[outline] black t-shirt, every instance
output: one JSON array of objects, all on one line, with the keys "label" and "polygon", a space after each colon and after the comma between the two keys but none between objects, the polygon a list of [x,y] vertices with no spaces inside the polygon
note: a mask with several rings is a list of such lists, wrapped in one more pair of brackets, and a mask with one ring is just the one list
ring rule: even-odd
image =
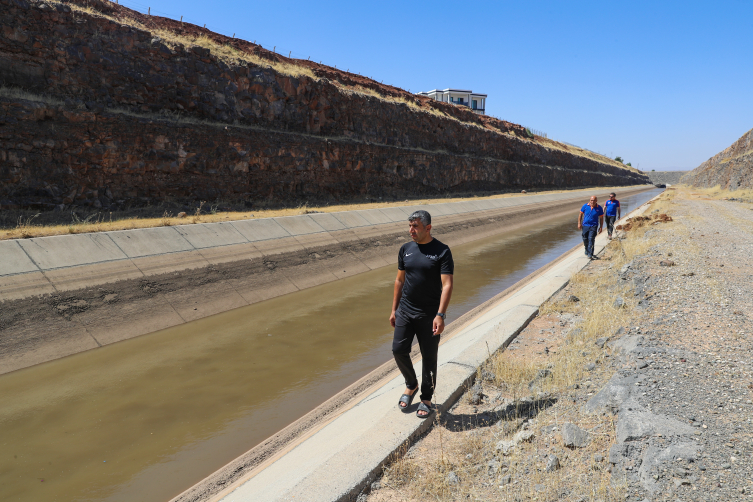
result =
[{"label": "black t-shirt", "polygon": [[454,274],[454,264],[450,248],[435,238],[427,244],[407,243],[401,247],[398,257],[398,269],[406,272],[404,285],[398,311],[404,318],[413,319],[429,316],[434,317],[438,311],[442,291],[441,274]]}]

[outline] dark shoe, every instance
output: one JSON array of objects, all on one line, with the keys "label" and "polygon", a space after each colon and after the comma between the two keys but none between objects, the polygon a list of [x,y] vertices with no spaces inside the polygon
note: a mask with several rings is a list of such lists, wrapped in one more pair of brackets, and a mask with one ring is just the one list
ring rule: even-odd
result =
[{"label": "dark shoe", "polygon": [[[416,388],[411,395],[403,394],[399,400],[398,407],[406,414],[409,407],[410,407],[414,398],[418,392],[418,388]],[[405,402],[405,406],[400,405]]]},{"label": "dark shoe", "polygon": [[[430,416],[431,416],[435,409],[436,408],[432,405],[431,407],[427,405],[423,402],[420,402],[417,409],[416,416],[419,418],[426,418]],[[421,415],[418,413],[422,412],[426,413],[425,415]]]},{"label": "dark shoe", "polygon": [[598,260],[601,258],[596,257],[598,256],[592,255],[590,257],[591,260]]}]

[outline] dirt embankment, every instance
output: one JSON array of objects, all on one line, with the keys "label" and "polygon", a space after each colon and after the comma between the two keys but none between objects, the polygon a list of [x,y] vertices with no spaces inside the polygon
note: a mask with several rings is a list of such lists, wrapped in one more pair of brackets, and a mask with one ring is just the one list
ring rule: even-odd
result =
[{"label": "dirt embankment", "polygon": [[[751,268],[745,255],[753,244],[753,204],[693,199],[683,192],[660,199],[646,214],[651,220],[638,220],[581,273],[558,296],[554,297],[508,349],[494,356],[478,380],[455,407],[437,418],[432,431],[392,464],[364,497],[368,501],[459,500],[599,500],[606,501],[748,500],[753,486],[753,427],[749,418],[753,405],[753,368],[744,355],[753,348],[753,335],[747,315],[752,305]],[[672,220],[652,217],[666,213]]]},{"label": "dirt embankment", "polygon": [[706,161],[683,177],[681,182],[698,188],[711,188],[719,185],[723,190],[753,189],[753,128],[729,147]]},{"label": "dirt embankment", "polygon": [[29,2],[25,0],[0,0],[4,28],[0,40],[0,66],[5,86],[0,93],[0,194],[3,208],[21,207],[67,210],[83,207],[107,211],[165,200],[230,200],[257,207],[270,203],[289,205],[314,200],[350,200],[367,196],[389,198],[473,190],[504,190],[537,187],[622,186],[647,182],[644,175],[589,152],[530,135],[517,125],[478,115],[463,107],[437,102],[355,75],[311,62],[288,59],[247,42],[218,35],[198,27],[163,18],[145,16],[109,2]]}]

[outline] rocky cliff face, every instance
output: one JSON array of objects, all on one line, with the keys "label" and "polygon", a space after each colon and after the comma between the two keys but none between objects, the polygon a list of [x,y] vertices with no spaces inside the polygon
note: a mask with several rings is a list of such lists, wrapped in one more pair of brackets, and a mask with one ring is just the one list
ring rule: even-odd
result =
[{"label": "rocky cliff face", "polygon": [[739,188],[748,189],[753,189],[753,128],[729,147],[708,160],[682,178],[681,182],[687,184],[698,187],[710,188],[719,185],[722,189],[735,190]]},{"label": "rocky cliff face", "polygon": [[108,2],[54,3],[0,0],[2,27],[0,37],[0,195],[5,206],[51,207],[71,204],[107,208],[133,200],[173,198],[271,200],[287,203],[317,198],[347,199],[357,196],[396,196],[434,194],[453,191],[647,183],[647,177],[604,158],[589,157],[581,150],[530,136],[520,126],[475,114],[461,107],[437,102],[358,76],[306,61],[289,60],[247,42],[231,39],[176,21],[142,15]]},{"label": "rocky cliff face", "polygon": [[654,184],[669,184],[674,185],[679,183],[681,178],[689,171],[652,171],[646,173],[650,180]]}]

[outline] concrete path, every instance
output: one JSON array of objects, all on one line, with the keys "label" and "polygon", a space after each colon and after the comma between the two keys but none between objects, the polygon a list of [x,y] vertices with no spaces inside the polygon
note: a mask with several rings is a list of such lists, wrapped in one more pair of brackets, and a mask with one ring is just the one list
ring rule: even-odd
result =
[{"label": "concrete path", "polygon": [[[404,445],[431,425],[431,420],[419,420],[414,413],[404,414],[396,408],[398,398],[404,388],[404,381],[398,374],[388,382],[364,396],[352,407],[273,461],[253,471],[212,498],[213,501],[234,502],[307,500],[311,502],[354,500],[360,491],[379,474],[384,463]],[[441,345],[435,401],[442,409],[448,409],[472,381],[478,368],[492,353],[508,345],[538,312],[539,306],[567,284],[573,274],[585,267],[589,261],[580,248],[567,254],[555,265],[481,314],[458,333]],[[596,253],[601,252],[608,242],[605,232],[596,238]],[[625,217],[641,214],[647,208],[645,204]],[[420,374],[420,360],[415,370]]]},{"label": "concrete path", "polygon": [[109,283],[254,258],[298,251],[346,240],[356,232],[362,236],[369,233],[384,234],[390,227],[403,228],[408,215],[418,209],[425,209],[432,214],[438,224],[447,223],[501,209],[576,199],[592,193],[611,190],[607,187],[560,193],[461,201],[457,202],[247,220],[219,223],[199,224],[0,241],[0,301],[11,300],[96,286]]}]

